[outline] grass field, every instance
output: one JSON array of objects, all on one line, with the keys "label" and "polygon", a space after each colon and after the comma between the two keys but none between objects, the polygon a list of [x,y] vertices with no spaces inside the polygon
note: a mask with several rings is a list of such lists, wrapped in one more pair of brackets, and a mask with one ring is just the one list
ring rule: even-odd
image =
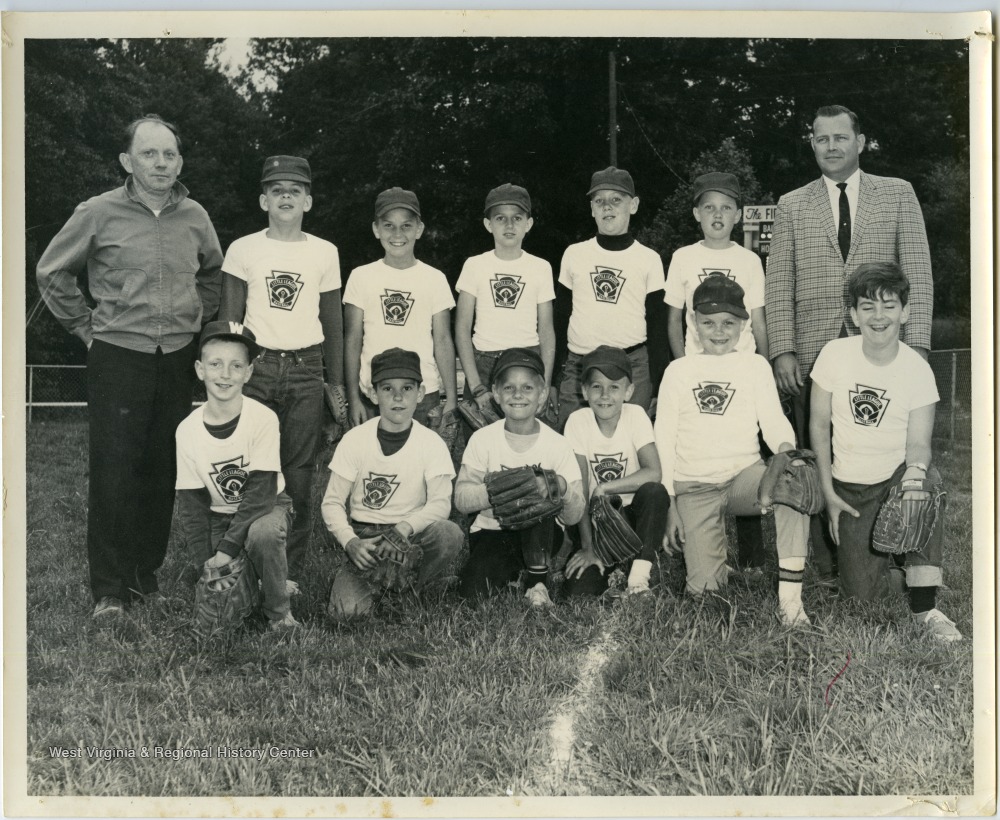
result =
[{"label": "grass field", "polygon": [[[533,795],[805,795],[966,794],[973,790],[972,644],[932,645],[911,623],[903,598],[878,606],[847,605],[807,582],[804,598],[815,627],[790,633],[775,618],[774,570],[756,582],[737,575],[726,594],[694,601],[683,596],[683,566],[677,558],[662,558],[656,595],[643,601],[562,603],[550,612],[528,612],[513,592],[473,611],[450,593],[390,602],[365,624],[334,627],[322,613],[330,576],[341,559],[317,530],[311,564],[294,612],[307,626],[291,636],[277,636],[251,626],[217,643],[200,647],[187,631],[194,584],[182,543],[172,543],[160,580],[168,601],[163,608],[136,608],[109,628],[94,625],[86,579],[86,426],[78,422],[49,421],[28,427],[27,550],[28,795],[528,796]],[[937,454],[950,491],[942,607],[968,638],[972,635],[970,454],[968,450]],[[218,748],[262,754],[262,758],[219,756]],[[208,748],[211,758],[184,757]]]}]

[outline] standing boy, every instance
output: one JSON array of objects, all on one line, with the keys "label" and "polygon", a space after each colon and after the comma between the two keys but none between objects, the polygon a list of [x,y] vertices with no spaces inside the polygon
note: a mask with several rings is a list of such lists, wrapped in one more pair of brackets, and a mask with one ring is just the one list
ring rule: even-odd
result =
[{"label": "standing boy", "polygon": [[901,565],[904,570],[912,618],[938,640],[957,641],[963,637],[952,621],[936,608],[936,591],[943,581],[941,566],[944,515],[939,515],[924,549],[907,552],[898,562],[873,548],[872,534],[878,512],[893,488],[901,485],[904,511],[940,491],[941,477],[932,465],[931,441],[938,394],[932,370],[922,356],[900,340],[900,330],[909,318],[910,282],[897,263],[863,263],[852,275],[848,284],[852,319],[862,335],[830,341],[821,351],[812,370],[810,436],[815,445],[831,531],[838,553],[842,595],[868,600],[884,597],[890,591],[889,572]]},{"label": "standing boy", "polygon": [[[744,290],[744,302],[749,315],[736,347],[737,351],[757,352],[767,359],[768,349],[765,319],[764,272],[758,255],[732,241],[731,233],[741,214],[741,190],[735,174],[712,172],[700,176],[694,181],[693,214],[703,233],[702,241],[678,249],[673,255],[668,270],[663,299],[668,307],[668,336],[673,359],[703,351],[697,332],[692,300],[695,289],[709,276],[720,275],[737,282]],[[764,564],[764,552],[761,528],[758,519],[739,516],[736,521],[739,550],[739,566],[760,573]],[[686,319],[686,335],[683,325]]]},{"label": "standing boy", "polygon": [[258,348],[252,331],[238,323],[218,321],[207,324],[202,333],[195,373],[205,385],[207,402],[193,411],[177,428],[177,514],[194,565],[210,569],[222,568],[245,551],[261,582],[261,607],[274,630],[299,626],[290,611],[285,548],[292,502],[284,491],[285,483],[280,466],[278,417],[261,403],[243,395],[243,389],[252,376]]},{"label": "standing boy", "polygon": [[[414,420],[414,412],[424,397],[421,362],[415,352],[392,348],[375,355],[371,362],[370,401],[378,407],[379,415],[346,433],[336,449],[330,465],[331,477],[322,505],[323,520],[350,560],[338,571],[330,594],[329,614],[339,620],[367,614],[375,605],[377,588],[366,575],[380,561],[401,560],[392,545],[406,540],[423,550],[414,586],[419,589],[431,581],[444,577],[461,550],[464,536],[460,527],[448,519],[451,508],[452,482],[455,474],[448,448],[441,438]],[[388,530],[395,530],[391,537],[384,538]]]},{"label": "standing boy", "polygon": [[502,529],[493,512],[486,481],[487,474],[528,466],[556,472],[563,495],[563,505],[559,516],[565,524],[577,524],[584,512],[581,473],[572,449],[566,439],[535,418],[545,400],[543,362],[538,354],[527,349],[513,348],[501,354],[492,374],[492,394],[505,417],[474,433],[468,442],[455,490],[455,506],[461,513],[478,513],[470,529],[470,557],[460,576],[459,594],[464,598],[478,599],[495,593],[524,574],[527,601],[533,607],[550,606],[551,602],[546,584],[557,529],[554,516],[547,518],[526,529],[516,530]]},{"label": "standing boy", "polygon": [[424,231],[417,196],[411,191],[395,187],[382,192],[376,199],[373,232],[385,251],[383,259],[355,269],[349,278],[345,293],[345,362],[350,419],[353,425],[361,424],[376,412],[376,404],[365,399],[372,391],[371,362],[376,354],[393,347],[414,351],[419,356],[424,394],[414,411],[414,419],[427,425],[430,411],[440,407],[442,389],[446,395],[443,411],[433,417],[440,418],[457,408],[455,351],[451,333],[449,311],[456,305],[444,273],[415,259],[415,244]]},{"label": "standing boy", "polygon": [[[652,424],[641,407],[626,403],[634,391],[631,363],[623,349],[601,346],[582,358],[580,365],[584,399],[590,405],[574,412],[567,421],[564,434],[573,447],[583,478],[584,498],[615,495],[621,498],[623,513],[642,541],[642,552],[629,563],[626,593],[630,595],[648,592],[652,563],[665,535],[669,498],[661,481],[662,475]],[[569,558],[566,568],[568,594],[601,594],[607,587],[607,577],[613,567],[605,567],[593,552],[590,519],[585,515],[579,523],[580,549]]]},{"label": "standing boy", "polygon": [[469,258],[465,263],[457,284],[458,298],[455,341],[465,377],[465,397],[474,399],[483,409],[494,404],[489,387],[492,369],[502,351],[514,347],[530,348],[540,353],[545,369],[544,377],[546,395],[551,384],[555,352],[552,304],[555,298],[551,267],[548,262],[522,250],[523,239],[533,226],[530,195],[525,188],[508,183],[491,190],[486,198],[483,223],[495,240],[494,250]]},{"label": "standing boy", "polygon": [[[660,388],[655,433],[663,471],[663,482],[671,498],[666,531],[671,546],[683,550],[687,571],[687,590],[694,595],[726,586],[728,578],[725,514],[760,515],[765,511],[758,500],[758,490],[766,469],[759,450],[758,430],[774,453],[793,449],[794,433],[784,416],[768,362],[763,356],[735,350],[748,315],[741,286],[722,276],[706,278],[692,296],[696,331],[704,352],[687,356],[670,363]],[[808,517],[784,505],[774,505],[779,562],[779,615],[786,626],[806,625],[810,622],[802,607],[801,589],[807,551]]]},{"label": "standing boy", "polygon": [[[291,156],[270,156],[263,165],[259,203],[268,216],[268,229],[238,239],[230,246],[223,264],[224,280],[220,319],[245,323],[257,337],[261,348],[246,393],[277,412],[280,424],[282,469],[294,507],[294,526],[287,546],[290,578],[300,578],[312,528],[312,487],[319,434],[322,425],[324,380],[343,393],[343,330],[340,268],[337,248],[329,242],[302,231],[303,217],[312,206],[310,165],[305,159]],[[291,580],[290,592],[298,593],[297,581]]]},{"label": "standing boy", "polygon": [[557,352],[566,358],[560,367],[558,360],[551,398],[557,409],[561,430],[569,415],[581,405],[579,359],[602,344],[625,349],[632,365],[634,391],[630,401],[648,411],[654,390],[654,381],[662,370],[666,355],[662,293],[664,278],[662,261],[658,253],[636,241],[629,231],[630,219],[638,210],[639,202],[631,174],[613,166],[593,174],[588,194],[591,210],[598,232],[596,237],[567,247],[562,259],[556,294],[556,316]]}]

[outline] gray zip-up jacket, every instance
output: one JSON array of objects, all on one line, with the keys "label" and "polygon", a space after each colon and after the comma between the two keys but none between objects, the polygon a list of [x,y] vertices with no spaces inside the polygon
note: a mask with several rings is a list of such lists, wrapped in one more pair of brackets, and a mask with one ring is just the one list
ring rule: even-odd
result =
[{"label": "gray zip-up jacket", "polygon": [[[139,352],[154,353],[158,347],[167,354],[183,348],[217,311],[221,293],[222,252],[216,233],[205,209],[189,198],[187,188],[176,181],[170,200],[157,216],[139,199],[130,175],[123,186],[82,202],[42,255],[35,272],[42,297],[60,324],[88,345],[94,338]],[[77,280],[83,272],[94,305],[91,309]]]}]

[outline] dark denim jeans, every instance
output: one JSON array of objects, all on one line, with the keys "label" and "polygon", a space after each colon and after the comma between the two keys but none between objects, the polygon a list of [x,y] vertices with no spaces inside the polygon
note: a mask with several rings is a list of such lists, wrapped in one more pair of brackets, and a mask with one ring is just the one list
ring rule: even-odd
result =
[{"label": "dark denim jeans", "polygon": [[323,363],[321,346],[317,345],[298,351],[277,351],[264,349],[254,361],[254,373],[244,389],[244,394],[263,403],[279,415],[281,463],[287,493],[292,499],[294,511],[293,525],[287,544],[288,578],[295,580],[299,577],[307,551],[313,520],[312,485],[315,477],[317,448],[324,414]]}]

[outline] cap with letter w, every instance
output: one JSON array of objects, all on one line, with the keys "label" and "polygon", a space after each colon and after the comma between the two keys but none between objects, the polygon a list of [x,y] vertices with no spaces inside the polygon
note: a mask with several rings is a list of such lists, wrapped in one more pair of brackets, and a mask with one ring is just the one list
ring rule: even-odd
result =
[{"label": "cap with letter w", "polygon": [[250,359],[256,358],[259,353],[259,347],[254,333],[244,325],[238,322],[217,320],[205,325],[200,336],[199,347],[199,356],[201,350],[208,341],[221,339],[243,343],[247,347]]}]

